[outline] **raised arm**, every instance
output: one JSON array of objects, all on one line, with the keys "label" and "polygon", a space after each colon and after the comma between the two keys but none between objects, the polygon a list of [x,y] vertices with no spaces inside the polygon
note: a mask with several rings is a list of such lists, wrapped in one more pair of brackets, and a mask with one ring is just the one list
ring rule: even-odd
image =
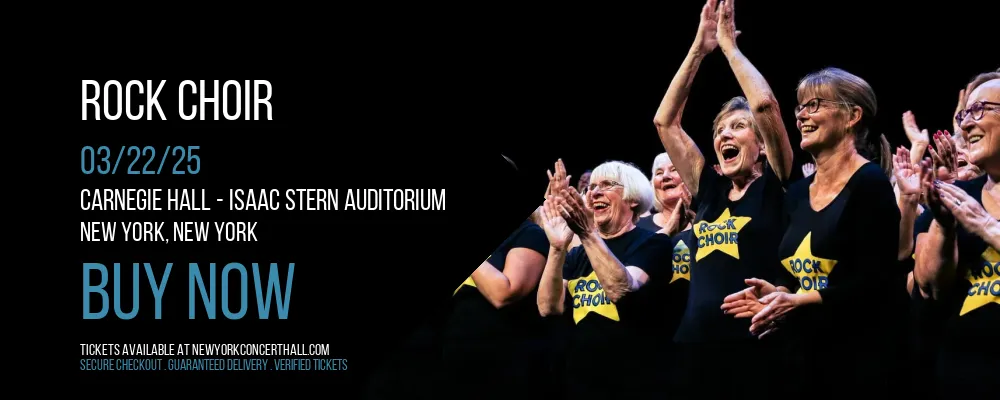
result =
[{"label": "raised arm", "polygon": [[902,261],[911,257],[914,253],[914,224],[922,209],[919,205],[920,189],[920,177],[910,161],[910,152],[904,147],[900,146],[893,158],[894,167],[893,172],[896,183],[895,191],[897,202],[901,215],[899,237],[898,260]]},{"label": "raised arm", "polygon": [[702,10],[698,32],[692,46],[672,81],[660,104],[653,121],[661,142],[681,177],[693,196],[698,195],[700,174],[705,162],[704,157],[692,139],[681,127],[681,117],[696,73],[704,57],[712,52],[718,45],[715,33],[717,24],[716,17],[716,0],[708,0]]},{"label": "raised arm", "polygon": [[573,232],[569,228],[566,222],[559,214],[556,208],[554,192],[560,191],[569,186],[564,167],[560,159],[556,164],[556,173],[548,173],[550,182],[545,202],[541,208],[540,224],[543,229],[550,244],[549,253],[539,282],[536,299],[536,303],[541,316],[560,315],[564,312],[564,304],[566,292],[566,281],[563,277],[563,270],[569,245],[573,237]]},{"label": "raised arm", "polygon": [[718,24],[717,35],[719,47],[725,55],[746,97],[765,144],[765,152],[769,163],[777,176],[784,181],[790,177],[793,166],[793,150],[784,124],[781,117],[781,112],[773,92],[765,79],[738,48],[736,44],[736,38],[740,32],[735,30],[733,0],[724,1],[718,14]]},{"label": "raised arm", "polygon": [[561,195],[557,197],[557,208],[564,210],[564,218],[571,229],[580,237],[582,246],[605,293],[611,301],[616,303],[623,298],[630,292],[636,291],[648,281],[649,277],[642,269],[630,266],[625,266],[611,251],[600,235],[594,221],[593,212],[585,206],[573,187],[562,191]]}]

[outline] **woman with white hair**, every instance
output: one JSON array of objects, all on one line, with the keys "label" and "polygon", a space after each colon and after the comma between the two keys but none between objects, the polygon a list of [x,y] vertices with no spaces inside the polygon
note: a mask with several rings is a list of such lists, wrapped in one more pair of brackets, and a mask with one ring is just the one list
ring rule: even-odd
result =
[{"label": "woman with white hair", "polygon": [[[537,303],[541,316],[566,315],[571,321],[564,382],[570,398],[612,398],[665,395],[667,386],[660,381],[668,372],[665,359],[669,354],[663,296],[672,277],[671,264],[672,249],[669,237],[635,227],[638,216],[653,205],[653,191],[645,175],[632,165],[616,161],[606,162],[593,169],[590,184],[585,199],[570,185],[561,161],[556,162],[556,173],[550,176],[550,193],[544,204],[542,225],[551,246],[538,288]],[[574,234],[580,237],[581,246],[568,250]]]},{"label": "woman with white hair", "polygon": [[[690,271],[690,289],[685,312],[674,339],[678,344],[678,364],[674,375],[675,397],[731,398],[741,395],[745,385],[764,385],[775,376],[761,368],[749,367],[732,376],[739,380],[719,384],[719,371],[725,360],[737,355],[760,366],[771,352],[750,333],[750,322],[725,315],[719,308],[726,296],[744,288],[756,279],[772,279],[780,272],[777,251],[784,229],[783,201],[784,188],[792,177],[793,154],[776,99],[767,82],[737,47],[731,1],[717,7],[715,0],[709,0],[703,7],[698,31],[692,47],[665,94],[653,120],[661,141],[693,198],[692,207],[697,213],[692,230],[697,242]],[[717,48],[721,48],[746,97],[736,97],[724,104],[712,125],[714,158],[719,162],[717,171],[680,124],[694,77],[702,60]]]},{"label": "woman with white hair", "polygon": [[656,232],[666,234],[672,237],[680,232],[690,229],[694,214],[690,207],[691,195],[670,158],[666,152],[660,154],[654,159],[651,182],[654,193],[653,209],[657,212],[641,217],[637,223],[639,227]]},{"label": "woman with white hair", "polygon": [[651,181],[654,193],[654,213],[641,217],[636,225],[640,228],[667,235],[671,238],[671,245],[673,250],[671,287],[668,295],[666,318],[669,324],[667,328],[672,336],[675,332],[685,311],[690,285],[691,265],[697,243],[691,228],[696,213],[690,207],[691,195],[666,152],[658,155],[654,160]]}]

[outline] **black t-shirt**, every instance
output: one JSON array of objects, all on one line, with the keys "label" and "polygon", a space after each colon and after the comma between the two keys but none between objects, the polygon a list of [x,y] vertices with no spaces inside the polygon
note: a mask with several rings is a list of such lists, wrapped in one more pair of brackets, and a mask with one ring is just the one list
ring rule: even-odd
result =
[{"label": "black t-shirt", "polygon": [[657,232],[663,228],[659,226],[654,222],[654,218],[656,214],[654,209],[654,213],[644,217],[642,217],[636,222],[636,226],[653,232]]},{"label": "black t-shirt", "polygon": [[726,296],[746,288],[745,279],[755,277],[771,281],[778,272],[776,254],[783,227],[782,207],[784,194],[783,185],[766,161],[762,176],[753,181],[740,200],[731,201],[728,196],[732,183],[730,179],[719,174],[706,162],[700,177],[698,193],[691,206],[698,211],[691,230],[696,247],[691,247],[694,258],[691,265],[690,288],[686,310],[674,340],[681,343],[730,342],[744,340],[758,340],[749,333],[750,319],[737,319],[723,313],[720,308]]},{"label": "black t-shirt", "polygon": [[[537,337],[540,333],[541,318],[537,308],[535,291],[516,302],[499,309],[495,308],[475,286],[471,276],[458,287],[454,294],[451,309],[443,328],[443,340],[446,346],[461,343],[478,343],[483,346],[494,346],[501,340]],[[500,272],[504,270],[507,255],[513,248],[526,248],[537,252],[543,256],[548,256],[549,244],[543,229],[530,220],[526,220],[492,253],[486,261]]]},{"label": "black t-shirt", "polygon": [[565,315],[573,325],[570,334],[566,368],[568,392],[595,395],[628,392],[630,388],[642,393],[663,385],[655,378],[667,361],[663,353],[669,337],[664,310],[672,277],[671,262],[673,251],[670,237],[640,228],[636,228],[616,238],[605,240],[607,247],[624,266],[633,266],[642,269],[649,277],[649,281],[637,291],[626,295],[616,303],[612,303],[606,296],[583,246],[570,250],[566,257],[562,275],[567,281]]},{"label": "black t-shirt", "polygon": [[[900,215],[890,182],[878,165],[870,162],[857,170],[834,200],[817,212],[810,203],[810,188],[814,175],[790,185],[785,202],[789,222],[777,252],[783,272],[776,283],[786,287],[793,293],[819,291],[823,304],[800,307],[787,316],[784,327],[789,328],[800,345],[800,355],[811,366],[821,365],[839,374],[856,370],[870,377],[874,370],[859,371],[869,367],[876,369],[883,368],[885,361],[898,355],[896,347],[905,344],[905,337],[892,337],[900,332],[893,331],[905,317],[905,277],[897,267],[898,239]],[[839,360],[850,362],[858,366],[840,364]]]},{"label": "black t-shirt", "polygon": [[690,287],[691,264],[693,259],[696,246],[696,240],[690,228],[671,237],[671,242],[673,250],[672,261],[672,276],[669,283],[670,287],[668,298],[667,316],[668,330],[671,338],[674,336],[684,314]]},{"label": "black t-shirt", "polygon": [[[1000,364],[1000,347],[996,346],[1000,324],[1000,251],[991,247],[978,236],[968,232],[959,225],[957,236],[959,254],[954,287],[939,301],[925,300],[917,294],[914,304],[928,322],[921,326],[932,329],[925,332],[925,343],[931,344],[936,350],[936,374],[940,384],[946,384],[955,390],[985,390],[985,386],[996,384],[996,367]],[[982,192],[987,179],[985,175],[971,181],[959,181],[954,183],[982,205]],[[918,217],[914,231],[916,235],[928,232],[933,219],[931,211],[927,210]]]}]

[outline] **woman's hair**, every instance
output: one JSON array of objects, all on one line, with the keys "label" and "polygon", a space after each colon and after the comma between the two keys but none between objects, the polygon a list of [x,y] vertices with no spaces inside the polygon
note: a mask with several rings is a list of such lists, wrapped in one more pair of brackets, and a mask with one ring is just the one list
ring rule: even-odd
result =
[{"label": "woman's hair", "polygon": [[619,161],[608,161],[594,168],[591,174],[591,183],[605,179],[611,180],[623,184],[624,188],[623,200],[628,201],[634,201],[638,204],[632,208],[633,213],[632,222],[638,221],[640,215],[648,211],[652,206],[654,202],[654,193],[649,179],[636,167],[632,164]]},{"label": "woman's hair", "polygon": [[982,73],[978,75],[971,80],[969,84],[969,93],[965,93],[968,95],[979,86],[991,80],[1000,79],[1000,68],[995,72],[990,72]]},{"label": "woman's hair", "polygon": [[810,74],[801,79],[798,86],[800,93],[807,92],[816,94],[820,96],[833,97],[825,99],[861,108],[862,112],[861,118],[851,129],[855,137],[855,142],[858,152],[870,160],[878,163],[886,170],[891,171],[891,151],[886,141],[881,140],[882,134],[877,138],[872,138],[869,131],[877,113],[877,100],[873,89],[864,79],[839,68],[830,67]]},{"label": "woman's hair", "polygon": [[759,143],[763,143],[763,139],[758,129],[756,122],[753,117],[752,111],[748,102],[747,99],[741,96],[738,96],[731,99],[725,103],[720,111],[716,116],[712,125],[712,137],[715,138],[719,123],[726,117],[733,112],[740,111],[745,111],[749,113],[749,118],[750,127],[753,131],[758,142]]}]

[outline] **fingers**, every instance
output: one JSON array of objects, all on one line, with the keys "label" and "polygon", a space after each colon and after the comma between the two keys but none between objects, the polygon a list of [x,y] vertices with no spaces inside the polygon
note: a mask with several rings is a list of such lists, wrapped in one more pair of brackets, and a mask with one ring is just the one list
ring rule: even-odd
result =
[{"label": "fingers", "polygon": [[749,302],[745,301],[741,301],[739,304],[735,304],[728,308],[724,310],[724,314],[736,316],[742,314],[748,314],[748,313],[752,316],[754,313],[751,312],[751,306]]},{"label": "fingers", "polygon": [[756,278],[750,278],[745,280],[745,284],[749,285],[758,291],[760,291],[764,288],[772,285],[764,280]]},{"label": "fingers", "polygon": [[[725,314],[735,313],[738,308],[739,310],[738,312],[743,312],[748,311],[749,307],[746,300],[735,300],[737,301],[725,302],[721,307]],[[729,312],[732,310],[734,312]]]},{"label": "fingers", "polygon": [[762,297],[759,301],[760,303],[765,304],[769,304],[782,294],[781,292],[775,292]]},{"label": "fingers", "polygon": [[727,302],[728,303],[743,300],[745,299],[747,291],[753,288],[747,288],[729,295],[724,298],[723,310]]},{"label": "fingers", "polygon": [[770,335],[774,332],[778,331],[780,329],[776,326],[772,325],[771,327],[766,330],[758,336],[758,339],[762,339],[769,335]]},{"label": "fingers", "polygon": [[751,331],[755,331],[754,327],[766,322],[773,312],[775,308],[771,305],[768,305],[763,308],[752,318],[751,323]]},{"label": "fingers", "polygon": [[905,111],[902,116],[902,122],[904,126],[904,129],[916,129],[917,127],[915,121],[914,114],[910,111]]},{"label": "fingers", "polygon": [[554,217],[553,208],[553,195],[548,195],[546,200],[543,203],[542,212],[544,221],[548,221]]},{"label": "fingers", "polygon": [[959,206],[960,202],[958,198],[951,194],[942,190],[939,190],[938,193],[942,202],[948,209],[954,213]]},{"label": "fingers", "polygon": [[942,182],[938,183],[938,188],[941,193],[949,195],[963,202],[974,200],[963,190],[952,184]]},{"label": "fingers", "polygon": [[560,193],[564,200],[570,207],[575,208],[582,208],[584,207],[581,202],[581,198],[579,194],[575,188],[570,187],[562,189]]}]

